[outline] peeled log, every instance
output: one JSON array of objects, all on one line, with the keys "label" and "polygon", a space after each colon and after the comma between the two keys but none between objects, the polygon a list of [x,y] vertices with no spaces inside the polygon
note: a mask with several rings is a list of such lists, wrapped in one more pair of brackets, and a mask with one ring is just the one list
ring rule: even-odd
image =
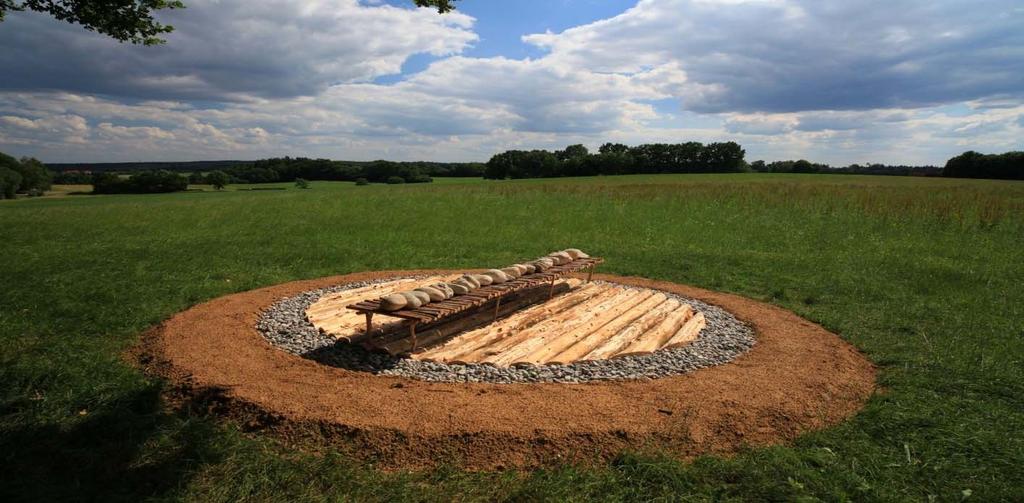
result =
[{"label": "peeled log", "polygon": [[[361,313],[346,309],[348,305],[367,300],[373,300],[390,293],[438,282],[454,276],[436,276],[422,279],[402,279],[343,291],[328,295],[315,302],[306,312],[307,319],[318,329],[338,339],[351,342],[365,336],[365,316]],[[401,321],[379,316],[375,318],[374,327],[375,333],[394,329]]]},{"label": "peeled log", "polygon": [[[451,361],[458,362],[492,362],[492,358],[518,344],[544,333],[549,333],[560,326],[570,322],[570,320],[577,316],[580,309],[588,309],[619,293],[622,289],[618,287],[608,287],[596,295],[572,308],[561,312],[526,329],[510,334],[472,352]],[[602,289],[602,284],[597,286]]]},{"label": "peeled log", "polygon": [[706,320],[703,313],[698,312],[684,324],[682,328],[663,346],[663,349],[669,349],[684,346],[696,340],[700,331],[706,326]]},{"label": "peeled log", "polygon": [[665,302],[668,298],[664,293],[656,293],[628,310],[619,316],[584,337],[560,353],[549,359],[544,363],[568,364],[578,360],[592,351],[620,331],[628,326],[641,317]]},{"label": "peeled log", "polygon": [[574,328],[567,330],[562,335],[557,335],[541,347],[525,356],[516,360],[511,364],[542,364],[579,342],[595,331],[600,329],[653,296],[655,292],[651,290],[630,290],[606,302],[604,306],[600,306],[589,313],[582,313],[578,325]]},{"label": "peeled log", "polygon": [[625,290],[618,288],[613,288],[614,294],[606,297],[599,296],[587,303],[583,307],[570,310],[568,317],[555,324],[542,323],[519,334],[520,338],[516,344],[510,346],[506,345],[501,350],[482,360],[498,366],[507,366],[523,358],[544,346],[567,331],[584,324],[595,316],[606,311],[609,307],[618,303],[624,302],[638,294],[637,290]]},{"label": "peeled log", "polygon": [[594,360],[605,359],[617,353],[649,329],[659,323],[667,316],[682,305],[679,301],[670,298],[649,312],[643,315],[630,325],[620,331],[589,353],[583,356],[580,360]]},{"label": "peeled log", "polygon": [[693,316],[693,311],[691,306],[684,304],[682,308],[672,312],[659,323],[641,335],[619,352],[611,357],[618,357],[649,354],[659,349],[672,337],[676,334],[689,318]]},{"label": "peeled log", "polygon": [[[491,344],[496,339],[508,334],[514,333],[541,321],[558,312],[586,300],[601,291],[595,284],[590,283],[546,302],[532,306],[488,326],[462,334],[443,345],[425,352],[419,356],[419,359],[430,361],[450,361],[464,354],[470,353],[481,347]],[[579,279],[570,278],[564,283],[570,288],[574,288],[582,283]],[[556,294],[559,289],[560,282],[556,287]]]},{"label": "peeled log", "polygon": [[[417,353],[412,356],[420,360],[429,348],[443,343],[460,333],[491,323],[495,319],[495,305],[484,305],[474,309],[460,313],[453,318],[418,326],[417,331]],[[364,346],[372,350],[384,350],[393,355],[406,354],[412,351],[412,342],[407,325],[382,337],[365,342]],[[516,296],[505,299],[499,307],[497,313],[499,317],[508,315],[547,298],[547,288],[536,288],[519,292]],[[567,291],[569,286],[563,282],[556,286],[556,290]]]}]

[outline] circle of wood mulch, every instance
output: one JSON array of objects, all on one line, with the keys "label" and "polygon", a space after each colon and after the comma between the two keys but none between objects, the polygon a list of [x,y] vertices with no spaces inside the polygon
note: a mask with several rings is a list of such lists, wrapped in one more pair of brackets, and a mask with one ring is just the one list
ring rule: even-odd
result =
[{"label": "circle of wood mulch", "polygon": [[704,454],[728,454],[743,447],[779,444],[808,431],[834,425],[858,411],[875,389],[875,368],[861,353],[837,336],[785,309],[734,295],[642,278],[594,275],[598,279],[672,292],[722,307],[755,327],[758,344],[733,362],[688,374],[652,380],[577,384],[507,384],[431,383],[405,378],[380,376],[325,366],[273,347],[254,328],[261,311],[280,298],[337,284],[414,274],[444,274],[452,271],[380,271],[293,282],[218,298],[177,314],[145,334],[135,356],[147,373],[169,380],[167,399],[178,408],[209,411],[238,422],[245,431],[271,432],[286,444],[313,450],[329,446],[383,469],[414,469],[446,464],[471,469],[527,468],[564,462],[598,463],[628,449],[661,449],[683,458]]}]

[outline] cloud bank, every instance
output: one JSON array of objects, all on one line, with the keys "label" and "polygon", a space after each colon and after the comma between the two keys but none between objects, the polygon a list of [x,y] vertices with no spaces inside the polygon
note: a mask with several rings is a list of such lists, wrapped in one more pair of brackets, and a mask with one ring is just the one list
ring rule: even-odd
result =
[{"label": "cloud bank", "polygon": [[[0,27],[0,66],[11,71],[0,75],[0,150],[52,161],[177,160],[301,155],[351,159],[486,160],[492,153],[509,148],[550,148],[572,143],[735,140],[747,147],[749,159],[803,157],[840,164],[869,161],[935,163],[968,148],[997,151],[1021,147],[1024,115],[1024,9],[1011,2],[860,2],[761,0],[643,0],[620,15],[556,33],[524,34],[522,41],[545,50],[534,60],[468,56],[479,39],[473,30],[475,19],[463,13],[441,16],[429,10],[360,3],[354,0],[244,2],[240,0],[192,0],[186,10],[170,13],[165,21],[178,27],[164,47],[129,47],[36,14],[13,14]],[[434,60],[421,71],[403,74],[403,64],[420,53]]]}]

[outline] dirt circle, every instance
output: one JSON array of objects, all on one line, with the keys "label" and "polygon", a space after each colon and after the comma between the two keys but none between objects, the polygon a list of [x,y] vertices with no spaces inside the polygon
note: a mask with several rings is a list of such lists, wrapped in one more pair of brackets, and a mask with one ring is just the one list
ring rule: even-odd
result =
[{"label": "dirt circle", "polygon": [[525,468],[568,461],[593,462],[607,459],[626,449],[659,448],[684,458],[707,453],[731,453],[742,447],[778,444],[807,431],[838,423],[860,409],[875,387],[875,368],[857,350],[823,328],[781,308],[742,297],[643,278],[595,275],[599,279],[671,292],[722,307],[755,328],[758,344],[733,362],[687,374],[653,380],[578,384],[513,384],[431,383],[405,378],[374,375],[325,366],[273,347],[254,328],[261,311],[283,297],[337,284],[406,275],[450,273],[434,270],[370,272],[288,283],[219,298],[177,314],[144,335],[138,359],[148,373],[170,380],[168,399],[176,406],[194,409],[200,407],[238,421],[246,431],[267,431],[288,442],[311,448],[327,444],[384,469],[406,469],[448,464],[472,469]]}]

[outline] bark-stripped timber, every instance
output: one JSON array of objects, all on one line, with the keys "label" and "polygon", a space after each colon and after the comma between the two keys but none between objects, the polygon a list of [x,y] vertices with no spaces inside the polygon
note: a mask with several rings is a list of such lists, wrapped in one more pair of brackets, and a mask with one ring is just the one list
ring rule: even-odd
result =
[{"label": "bark-stripped timber", "polygon": [[[404,279],[348,290],[327,296],[314,303],[306,312],[307,319],[318,329],[340,340],[351,342],[365,335],[365,315],[344,308],[351,303],[380,297],[395,292],[408,290],[445,281],[454,276],[435,276],[422,279]],[[393,321],[385,321],[375,326],[375,330],[389,330],[399,326]]]},{"label": "bark-stripped timber", "polygon": [[528,336],[516,344],[488,357],[482,360],[497,366],[507,366],[530,354],[565,332],[583,324],[618,303],[626,302],[637,295],[639,291],[632,289],[619,289],[614,295],[582,309],[574,309],[569,313],[571,317],[554,326],[548,325],[539,329],[527,330]]},{"label": "bark-stripped timber", "polygon": [[[501,310],[503,314],[511,314],[514,308],[522,308],[546,300],[547,286],[540,286],[519,291],[504,298],[506,307]],[[408,337],[407,331],[396,329],[388,332],[378,333],[373,337],[365,339],[361,342],[367,349],[376,350],[382,350]],[[493,309],[492,304],[484,304],[476,309],[463,311],[455,315],[446,317],[438,321],[427,323],[419,323],[419,330],[430,330],[443,325],[454,322],[463,318],[486,312],[493,317]],[[561,293],[568,291],[569,287],[568,283],[560,283],[558,290]],[[402,326],[409,323],[400,321]],[[423,350],[430,350],[424,346]]]},{"label": "bark-stripped timber", "polygon": [[[438,322],[417,327],[417,351],[413,353],[412,342],[404,330],[395,330],[394,337],[385,342],[371,337],[363,344],[372,350],[382,350],[392,355],[406,355],[412,352],[411,357],[415,359],[422,359],[419,355],[435,346],[444,343],[457,334],[483,326],[493,322],[495,309],[488,305],[479,310],[464,313],[454,317],[450,317]],[[542,287],[523,291],[514,296],[504,297],[498,311],[498,316],[508,316],[528,306],[547,300],[548,288]],[[556,293],[562,293],[569,291],[570,285],[566,282],[561,282],[556,285]]]},{"label": "bark-stripped timber", "polygon": [[658,349],[680,329],[693,314],[692,307],[685,303],[683,306],[666,316],[661,322],[639,336],[619,352],[612,356],[612,358],[634,355],[642,355],[649,354]]},{"label": "bark-stripped timber", "polygon": [[585,300],[598,293],[602,289],[592,283],[580,286],[581,280],[570,277],[566,282],[573,290],[549,301],[526,308],[494,323],[462,334],[441,345],[416,355],[417,359],[428,361],[448,361],[462,354],[471,352],[481,346],[489,344],[492,340],[528,327]]},{"label": "bark-stripped timber", "polygon": [[594,360],[605,359],[615,354],[643,333],[663,320],[669,314],[683,305],[678,301],[670,298],[664,302],[634,321],[633,323],[621,330],[590,352],[583,356],[579,360]]},{"label": "bark-stripped timber", "polygon": [[[492,340],[517,331],[539,322],[598,293],[602,289],[593,284],[588,284],[575,289],[550,301],[527,308],[493,324],[465,333],[443,345],[422,355],[422,359],[437,361],[447,361],[462,354],[471,352],[480,347],[489,344]],[[571,279],[567,282],[573,287],[579,280]]]},{"label": "bark-stripped timber", "polygon": [[625,295],[609,300],[606,304],[606,308],[599,308],[581,315],[582,321],[574,328],[566,330],[560,334],[555,334],[540,347],[524,356],[517,359],[511,365],[528,364],[536,365],[546,363],[552,358],[580,341],[585,337],[633,309],[639,304],[644,302],[656,293],[652,290],[630,290],[631,296],[626,297]]},{"label": "bark-stripped timber", "polygon": [[381,309],[380,302],[375,300],[363,301],[347,306],[347,308],[361,313],[370,312],[420,323],[430,323],[466,310],[474,308],[498,297],[508,295],[520,290],[543,284],[553,285],[554,281],[576,272],[603,262],[600,257],[593,257],[573,261],[569,263],[553,267],[544,272],[523,276],[517,279],[496,285],[491,285],[477,289],[469,294],[453,297],[454,304],[451,308],[440,310],[436,308],[426,309],[417,308],[394,311],[386,311]]},{"label": "bark-stripped timber", "polygon": [[406,286],[418,282],[413,279],[400,279],[342,291],[326,295],[320,298],[307,309],[307,316],[313,316],[328,312],[332,312],[340,306],[345,308],[344,302],[357,302],[361,300],[374,298],[376,296],[382,296],[393,291],[403,290]]},{"label": "bark-stripped timber", "polygon": [[700,331],[706,326],[706,320],[703,313],[698,312],[688,320],[678,332],[666,342],[661,349],[669,349],[684,346],[696,340]]},{"label": "bark-stripped timber", "polygon": [[572,308],[561,312],[528,328],[495,340],[485,346],[451,360],[455,363],[483,362],[488,363],[493,363],[492,358],[512,347],[533,338],[539,334],[547,333],[571,322],[573,318],[577,317],[580,310],[590,309],[623,291],[622,287],[611,287],[607,287],[596,295]]},{"label": "bark-stripped timber", "polygon": [[642,316],[665,302],[669,298],[663,293],[658,292],[652,295],[613,320],[593,331],[553,357],[548,359],[545,363],[566,364],[575,362],[602,344],[611,337],[634,322]]}]

